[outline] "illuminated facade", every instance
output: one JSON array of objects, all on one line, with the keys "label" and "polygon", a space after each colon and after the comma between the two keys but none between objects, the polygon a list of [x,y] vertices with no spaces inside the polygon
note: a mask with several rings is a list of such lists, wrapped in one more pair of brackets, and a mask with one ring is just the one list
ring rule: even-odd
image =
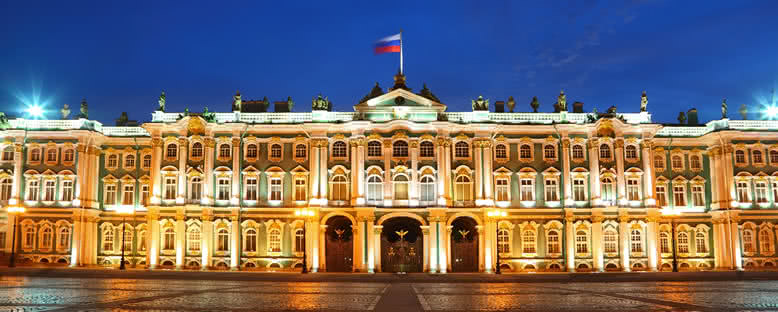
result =
[{"label": "illuminated facade", "polygon": [[[0,198],[4,206],[24,205],[27,211],[19,216],[0,213],[0,248],[10,253],[13,222],[18,222],[16,255],[20,261],[82,265],[118,265],[123,244],[128,262],[141,266],[210,269],[292,268],[301,266],[304,247],[308,266],[314,271],[362,271],[493,272],[498,262],[503,270],[536,271],[669,270],[675,245],[680,269],[727,269],[775,266],[778,206],[778,122],[720,119],[701,125],[665,125],[653,123],[649,112],[592,114],[569,112],[562,94],[555,113],[490,112],[488,100],[473,100],[473,112],[446,112],[446,108],[426,87],[414,94],[399,74],[393,87],[386,91],[377,86],[348,113],[333,112],[327,99],[315,98],[312,112],[294,113],[280,101],[275,112],[264,112],[270,102],[234,99],[232,113],[164,113],[164,97],[150,122],[137,127],[107,127],[89,119],[51,120],[10,119],[1,133]],[[294,213],[302,207],[315,213],[305,221]],[[122,224],[121,207],[136,210]],[[503,112],[505,103],[499,102],[491,109]]]}]

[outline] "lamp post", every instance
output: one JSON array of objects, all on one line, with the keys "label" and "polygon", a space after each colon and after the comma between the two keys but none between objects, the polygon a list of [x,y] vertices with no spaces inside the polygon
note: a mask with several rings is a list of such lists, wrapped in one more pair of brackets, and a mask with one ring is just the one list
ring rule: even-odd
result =
[{"label": "lamp post", "polygon": [[672,249],[673,260],[672,265],[672,272],[678,272],[677,254],[676,247],[676,236],[675,217],[679,215],[679,212],[675,210],[664,208],[666,209],[662,209],[662,215],[666,216],[670,219],[671,223]]},{"label": "lamp post", "polygon": [[14,220],[12,239],[12,246],[10,258],[8,267],[10,268],[15,267],[15,256],[16,238],[18,219],[19,215],[25,212],[25,208],[21,206],[10,206],[6,208],[7,213],[15,215]]},{"label": "lamp post", "polygon": [[507,213],[504,211],[499,209],[495,209],[487,212],[487,216],[494,219],[496,223],[496,235],[495,239],[496,251],[496,263],[495,274],[501,274],[500,256],[499,243],[499,217],[506,217]]},{"label": "lamp post", "polygon": [[121,270],[125,270],[125,225],[126,227],[125,219],[127,215],[135,213],[133,207],[127,206],[121,206],[118,211],[122,216],[122,232],[121,261],[119,269]]},{"label": "lamp post", "polygon": [[308,218],[315,215],[314,211],[306,208],[305,208],[295,210],[295,215],[303,217],[303,256],[302,269],[301,274],[308,274],[307,257],[307,232],[306,223]]}]

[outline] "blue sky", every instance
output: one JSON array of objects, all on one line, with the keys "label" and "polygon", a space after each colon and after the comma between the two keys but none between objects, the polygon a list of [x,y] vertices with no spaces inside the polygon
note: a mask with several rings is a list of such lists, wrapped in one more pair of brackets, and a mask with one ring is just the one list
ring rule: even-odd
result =
[{"label": "blue sky", "polygon": [[65,102],[75,111],[82,97],[88,99],[91,117],[109,125],[124,110],[134,119],[149,120],[161,90],[167,91],[168,111],[230,110],[231,96],[239,89],[245,99],[283,100],[292,95],[296,112],[310,110],[310,99],[320,93],[330,98],[338,111],[353,111],[352,106],[378,82],[386,89],[399,65],[398,54],[373,55],[372,44],[379,38],[404,30],[405,69],[410,87],[417,92],[424,82],[453,111],[471,111],[470,100],[482,94],[493,102],[515,96],[518,111],[528,111],[532,96],[538,96],[542,111],[550,111],[560,89],[565,89],[569,101],[584,101],[586,111],[617,105],[620,112],[638,111],[641,91],[648,91],[649,109],[657,122],[675,122],[679,111],[697,107],[702,121],[720,117],[721,98],[727,97],[732,118],[740,118],[736,108],[745,103],[754,115],[778,83],[778,1],[584,1],[529,2],[511,1],[315,1],[232,2],[224,1],[163,2],[141,1],[118,3],[102,1],[6,1],[0,5],[0,111],[18,115],[23,102],[36,100],[46,104],[52,119]]}]

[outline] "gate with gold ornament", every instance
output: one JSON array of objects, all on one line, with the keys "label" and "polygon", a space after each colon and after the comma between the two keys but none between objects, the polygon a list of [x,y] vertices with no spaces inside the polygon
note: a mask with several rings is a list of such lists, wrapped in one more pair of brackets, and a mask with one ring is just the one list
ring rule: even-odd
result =
[{"label": "gate with gold ornament", "polygon": [[341,216],[336,216],[331,218],[327,222],[327,229],[325,233],[326,245],[326,271],[331,272],[351,272],[353,269],[353,238],[352,223],[348,218]]},{"label": "gate with gold ornament", "polygon": [[383,229],[381,235],[381,267],[383,272],[423,272],[423,237],[421,229],[421,224],[415,219],[404,217],[398,217],[390,219],[383,223]]},{"label": "gate with gold ornament", "polygon": [[478,272],[478,235],[476,225],[476,221],[468,217],[461,217],[456,219],[452,222],[451,243],[451,268],[453,272]]}]

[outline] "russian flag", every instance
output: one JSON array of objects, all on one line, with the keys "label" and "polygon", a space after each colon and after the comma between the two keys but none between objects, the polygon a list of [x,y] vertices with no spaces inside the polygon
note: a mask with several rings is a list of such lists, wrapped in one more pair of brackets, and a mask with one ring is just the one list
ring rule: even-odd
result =
[{"label": "russian flag", "polygon": [[375,54],[390,53],[397,53],[401,52],[401,33],[397,33],[399,34],[392,35],[379,40],[375,45],[375,51],[374,49]]}]

